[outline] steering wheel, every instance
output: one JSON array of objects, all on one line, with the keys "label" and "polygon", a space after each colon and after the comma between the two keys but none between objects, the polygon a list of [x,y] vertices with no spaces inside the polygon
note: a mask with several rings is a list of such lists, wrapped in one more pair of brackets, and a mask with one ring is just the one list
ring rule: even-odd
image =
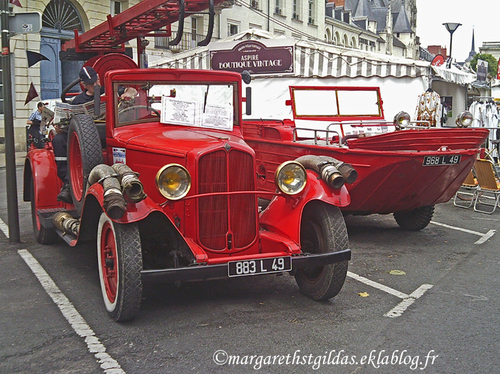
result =
[{"label": "steering wheel", "polygon": [[80,83],[81,79],[79,78],[70,83],[67,87],[65,87],[61,94],[61,97],[60,97],[63,103],[68,103],[66,96],[69,91],[76,85]]}]

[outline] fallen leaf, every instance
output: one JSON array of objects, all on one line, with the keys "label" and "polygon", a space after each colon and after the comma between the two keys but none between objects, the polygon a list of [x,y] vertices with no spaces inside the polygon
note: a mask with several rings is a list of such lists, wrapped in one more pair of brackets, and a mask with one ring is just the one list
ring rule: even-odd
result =
[{"label": "fallen leaf", "polygon": [[395,275],[406,275],[406,273],[404,271],[400,270],[392,270],[388,272],[390,273],[388,274]]},{"label": "fallen leaf", "polygon": [[370,295],[366,292],[360,292],[359,294],[358,292],[358,296],[364,297],[368,297]]}]

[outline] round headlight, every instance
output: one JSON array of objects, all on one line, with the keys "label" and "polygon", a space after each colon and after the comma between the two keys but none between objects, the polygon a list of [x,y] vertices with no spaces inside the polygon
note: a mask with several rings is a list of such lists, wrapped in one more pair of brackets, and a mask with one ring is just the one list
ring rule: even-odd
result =
[{"label": "round headlight", "polygon": [[293,195],[301,192],[305,188],[307,181],[307,174],[305,169],[302,164],[294,161],[287,161],[282,164],[277,168],[275,176],[275,182],[280,191],[288,195]]},{"label": "round headlight", "polygon": [[473,118],[472,114],[468,111],[464,111],[460,113],[456,121],[457,128],[458,127],[467,127],[471,126],[472,122],[473,122]]},{"label": "round headlight", "polygon": [[159,192],[166,198],[170,200],[178,200],[186,196],[189,191],[191,184],[191,178],[189,173],[186,168],[178,164],[170,164],[162,167],[158,172],[156,176],[156,184]]},{"label": "round headlight", "polygon": [[397,113],[395,117],[394,118],[394,124],[398,129],[401,128],[405,127],[409,125],[411,120],[410,117],[410,115],[406,112],[402,111],[398,113]]}]

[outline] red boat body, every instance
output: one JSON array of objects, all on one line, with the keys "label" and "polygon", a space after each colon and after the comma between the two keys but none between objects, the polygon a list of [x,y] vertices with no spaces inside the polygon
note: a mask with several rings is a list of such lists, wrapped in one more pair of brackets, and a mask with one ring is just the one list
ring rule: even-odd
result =
[{"label": "red boat body", "polygon": [[[412,210],[416,208],[447,202],[454,195],[471,169],[475,159],[489,133],[489,129],[471,128],[412,128],[360,137],[356,135],[345,135],[343,130],[327,140],[315,136],[308,139],[299,137],[295,122],[290,120],[279,121],[273,120],[245,120],[242,127],[245,140],[256,152],[258,179],[258,188],[262,191],[271,191],[274,187],[274,172],[280,163],[287,160],[292,160],[304,155],[322,155],[332,157],[346,163],[352,164],[358,173],[358,178],[353,184],[346,185],[351,197],[351,205],[341,208],[345,213],[358,214],[389,213]],[[388,126],[383,117],[383,112],[380,108],[380,113],[372,118],[358,117],[359,122],[355,125],[356,116],[347,117],[350,129],[366,127]],[[317,121],[319,129],[322,122],[334,119],[322,117],[306,119]],[[340,143],[339,136],[345,137]]]}]

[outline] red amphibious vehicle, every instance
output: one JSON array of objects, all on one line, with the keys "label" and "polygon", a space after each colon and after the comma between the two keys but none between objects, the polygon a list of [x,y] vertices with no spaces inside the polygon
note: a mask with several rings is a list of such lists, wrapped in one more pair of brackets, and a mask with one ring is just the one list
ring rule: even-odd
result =
[{"label": "red amphibious vehicle", "polygon": [[461,115],[455,128],[430,128],[425,122],[411,123],[409,115],[401,111],[391,123],[385,120],[380,90],[376,87],[327,87],[291,86],[290,90],[291,100],[283,104],[292,105],[293,120],[244,120],[243,132],[246,142],[255,150],[257,162],[258,188],[262,191],[273,191],[274,170],[279,163],[306,155],[325,155],[352,165],[358,173],[357,179],[347,186],[352,202],[341,209],[346,214],[393,213],[398,224],[404,229],[419,230],[427,226],[433,214],[435,204],[447,202],[453,196],[469,172],[478,153],[488,134],[488,129],[467,128],[471,121],[467,115]]}]

